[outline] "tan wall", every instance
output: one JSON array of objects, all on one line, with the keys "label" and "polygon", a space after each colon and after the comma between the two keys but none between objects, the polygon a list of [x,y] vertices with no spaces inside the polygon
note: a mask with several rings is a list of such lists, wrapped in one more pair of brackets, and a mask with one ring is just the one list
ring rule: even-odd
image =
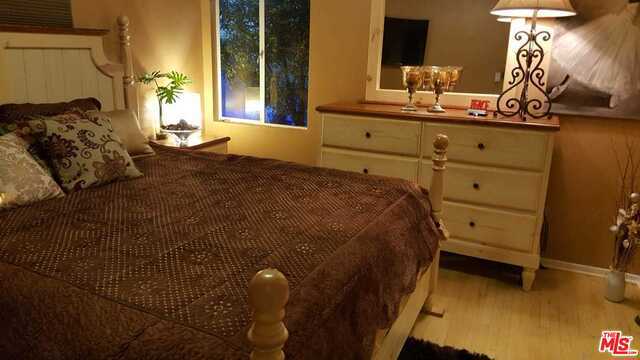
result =
[{"label": "tan wall", "polygon": [[[105,40],[105,46],[108,56],[114,60],[119,59],[119,52],[115,20],[118,15],[125,14],[130,17],[135,70],[137,74],[153,70],[176,70],[188,74],[194,81],[189,90],[203,94],[205,114],[205,128],[207,132],[231,136],[230,152],[276,158],[310,164],[316,163],[320,140],[320,118],[314,109],[319,104],[341,100],[360,100],[364,98],[367,55],[367,45],[370,4],[368,0],[341,1],[337,0],[311,1],[310,60],[309,129],[295,129],[214,122],[212,87],[203,85],[213,83],[210,40],[210,0],[185,0],[181,1],[163,0],[71,0],[75,27],[109,28],[113,31]],[[149,96],[148,89],[141,88],[141,103]],[[343,24],[350,24],[354,29],[344,32]]]},{"label": "tan wall", "polygon": [[[556,259],[601,267],[607,267],[611,256],[611,237],[607,230],[615,213],[615,200],[618,187],[615,160],[610,146],[612,137],[619,139],[627,135],[640,137],[640,127],[636,121],[573,117],[563,116],[562,130],[558,133],[548,199],[548,215],[550,226],[550,239],[544,256]],[[319,148],[320,134],[320,117],[313,109],[319,104],[341,100],[356,100],[364,98],[369,14],[369,0],[312,0],[311,14],[310,89],[309,130],[275,128],[213,122],[212,101],[204,103],[208,112],[206,130],[232,136],[230,152],[277,158],[309,164],[315,163]],[[208,29],[208,0],[175,1],[171,0],[112,0],[108,2],[96,0],[72,0],[75,26],[113,28],[115,16],[124,13],[131,17],[136,71],[170,68],[186,72],[194,78],[193,91],[204,92],[207,98],[212,98],[212,87],[208,86],[210,49],[206,31],[203,39],[201,28]],[[106,42],[109,53],[117,56],[117,39],[112,33]],[[640,274],[640,265],[637,260],[633,270]]]},{"label": "tan wall", "polygon": [[[612,143],[620,154],[627,137],[636,141],[640,152],[640,124],[633,120],[622,120],[568,116],[561,116],[561,130],[557,135],[547,203],[550,237],[544,256],[561,260],[601,267],[608,267],[612,256],[612,236],[607,229],[613,224],[620,185],[616,158]],[[636,260],[632,271],[640,274],[640,261]]]},{"label": "tan wall", "polygon": [[[104,28],[111,29],[111,33],[105,38],[105,50],[112,61],[118,61],[120,56],[116,18],[122,14],[129,16],[131,23],[132,46],[134,58],[134,70],[136,75],[155,70],[165,71],[174,70],[185,73],[194,80],[187,90],[199,93],[203,92],[203,75],[200,21],[200,5],[198,0],[173,1],[169,0],[71,0],[74,27]],[[153,96],[150,88],[143,85],[140,89],[141,116],[148,118],[143,105],[146,100]]]},{"label": "tan wall", "polygon": [[[509,42],[509,24],[497,22],[495,17],[488,12],[495,4],[495,0],[386,0],[386,15],[390,17],[409,19],[429,19],[427,46],[424,65],[456,65],[465,67],[462,79],[455,92],[499,94],[502,88],[502,81],[495,83],[494,78],[496,72],[504,73]],[[380,79],[381,89],[402,89],[400,68],[393,66],[383,66]],[[477,29],[482,29],[482,40],[478,41]]]}]

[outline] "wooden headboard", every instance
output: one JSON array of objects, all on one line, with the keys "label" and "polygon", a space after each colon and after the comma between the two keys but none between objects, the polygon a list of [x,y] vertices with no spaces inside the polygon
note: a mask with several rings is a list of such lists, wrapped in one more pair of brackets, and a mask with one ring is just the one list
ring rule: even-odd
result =
[{"label": "wooden headboard", "polygon": [[105,55],[103,47],[103,36],[107,31],[79,29],[61,29],[0,27],[0,103],[45,103],[65,101],[86,97],[95,97],[101,101],[104,110],[131,109],[138,113],[137,96],[133,72],[129,30],[129,19],[125,16],[119,16],[118,23],[122,56],[121,63],[110,62]]}]

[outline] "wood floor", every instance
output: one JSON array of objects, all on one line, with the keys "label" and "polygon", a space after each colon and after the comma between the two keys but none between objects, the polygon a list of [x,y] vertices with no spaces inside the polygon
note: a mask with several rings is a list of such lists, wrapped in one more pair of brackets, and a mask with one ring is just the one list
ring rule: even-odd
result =
[{"label": "wood floor", "polygon": [[597,351],[601,331],[607,329],[621,330],[626,335],[634,335],[635,339],[632,344],[635,349],[640,349],[640,328],[633,320],[640,312],[640,289],[636,286],[627,285],[627,300],[620,304],[610,303],[603,298],[603,279],[574,273],[547,269],[538,271],[533,290],[528,293],[521,290],[519,284],[519,272],[517,268],[458,256],[443,256],[437,302],[445,306],[446,314],[442,319],[421,315],[413,330],[412,336],[429,340],[436,343],[483,353],[498,360],[610,359]]}]

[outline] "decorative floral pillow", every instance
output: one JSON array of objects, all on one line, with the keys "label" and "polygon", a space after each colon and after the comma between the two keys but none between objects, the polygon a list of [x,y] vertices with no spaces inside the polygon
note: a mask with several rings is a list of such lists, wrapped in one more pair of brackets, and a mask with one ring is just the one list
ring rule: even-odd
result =
[{"label": "decorative floral pillow", "polygon": [[14,124],[0,124],[0,136],[7,134],[14,131],[17,126]]},{"label": "decorative floral pillow", "polygon": [[32,131],[28,125],[26,121],[24,122],[4,123],[0,123],[0,136],[6,134],[14,132],[21,137],[27,142],[28,146],[27,150],[34,159],[47,173],[51,174],[51,170],[46,162],[41,150],[38,145],[35,138],[31,133]]},{"label": "decorative floral pillow", "polygon": [[70,192],[123,179],[143,176],[135,166],[130,156],[124,148],[120,139],[114,131],[108,118],[96,116],[80,111],[72,111],[51,117],[43,117],[29,121],[29,125],[37,137],[53,169],[54,174],[64,190]]},{"label": "decorative floral pillow", "polygon": [[23,139],[14,133],[11,133],[0,136],[0,209],[10,208],[25,205],[39,201],[64,196],[62,189],[57,185],[55,181],[45,170],[40,167],[27,151],[28,143]]}]

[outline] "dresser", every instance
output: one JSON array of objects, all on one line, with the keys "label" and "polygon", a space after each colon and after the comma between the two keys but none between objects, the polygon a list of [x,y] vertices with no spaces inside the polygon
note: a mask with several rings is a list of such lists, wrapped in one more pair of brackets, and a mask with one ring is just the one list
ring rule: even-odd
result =
[{"label": "dresser", "polygon": [[316,109],[322,114],[322,136],[319,166],[376,175],[395,177],[413,181],[427,188],[432,175],[431,162],[432,141],[438,133],[447,135],[450,141],[444,190],[443,219],[451,238],[441,245],[444,251],[522,266],[522,288],[530,291],[540,262],[540,235],[543,224],[545,202],[553,149],[554,133],[559,130],[559,119],[555,117],[524,122],[518,119],[489,116],[485,118],[468,116],[464,110],[448,109],[446,114],[429,114],[423,109],[416,113],[403,113],[398,105],[355,103],[339,103],[321,106]]}]

